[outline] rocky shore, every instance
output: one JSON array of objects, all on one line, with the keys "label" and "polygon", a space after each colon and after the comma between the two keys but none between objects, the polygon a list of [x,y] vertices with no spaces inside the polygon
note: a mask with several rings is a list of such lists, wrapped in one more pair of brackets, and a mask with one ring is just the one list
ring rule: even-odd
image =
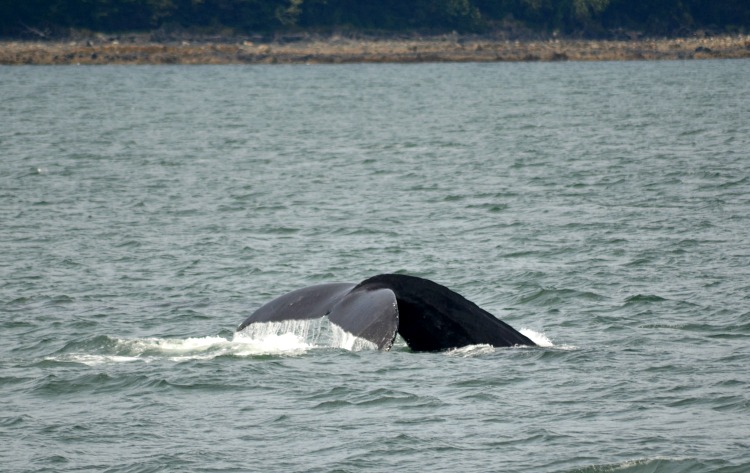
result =
[{"label": "rocky shore", "polygon": [[509,40],[466,38],[454,35],[445,35],[440,37],[412,39],[352,39],[333,36],[328,38],[255,42],[247,39],[213,41],[209,40],[156,42],[135,36],[61,41],[0,41],[0,64],[7,65],[31,64],[41,65],[64,64],[273,64],[463,62],[524,61],[680,60],[685,59],[750,58],[750,35],[618,40],[583,40],[550,38],[545,40]]}]

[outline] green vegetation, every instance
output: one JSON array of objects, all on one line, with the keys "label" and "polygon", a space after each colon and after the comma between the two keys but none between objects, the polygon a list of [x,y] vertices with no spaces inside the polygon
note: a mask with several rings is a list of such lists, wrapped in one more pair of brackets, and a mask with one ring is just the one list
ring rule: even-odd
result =
[{"label": "green vegetation", "polygon": [[162,28],[177,28],[203,32],[226,31],[241,34],[276,32],[349,30],[371,32],[377,31],[433,33],[455,31],[466,33],[490,32],[509,24],[523,25],[531,30],[548,34],[554,32],[592,36],[608,36],[614,31],[637,31],[649,34],[677,35],[703,29],[719,32],[747,32],[750,28],[750,2],[746,0],[0,0],[0,35],[21,37],[63,35],[71,29],[112,32],[123,31],[146,31]]}]

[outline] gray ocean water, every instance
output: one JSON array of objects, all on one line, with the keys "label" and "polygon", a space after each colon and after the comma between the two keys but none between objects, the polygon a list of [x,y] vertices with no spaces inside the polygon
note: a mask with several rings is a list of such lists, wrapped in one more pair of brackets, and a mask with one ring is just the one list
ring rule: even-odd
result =
[{"label": "gray ocean water", "polygon": [[[169,67],[0,67],[0,471],[41,471],[530,472],[748,472],[750,463],[750,61],[679,62]],[[414,353],[400,340],[391,352],[380,352],[336,334],[326,321],[235,336],[234,328],[257,307],[288,290],[323,282],[355,282],[385,271],[423,276],[452,288],[541,343],[534,348],[472,346],[441,353]]]}]

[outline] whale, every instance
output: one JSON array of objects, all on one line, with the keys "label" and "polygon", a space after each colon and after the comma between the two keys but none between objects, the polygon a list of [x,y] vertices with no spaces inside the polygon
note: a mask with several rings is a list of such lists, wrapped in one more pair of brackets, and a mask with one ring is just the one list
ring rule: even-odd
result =
[{"label": "whale", "polygon": [[387,351],[391,349],[397,334],[401,336],[411,350],[428,352],[448,350],[470,345],[485,344],[496,347],[535,346],[534,342],[489,312],[481,308],[461,295],[433,281],[415,276],[400,274],[381,274],[369,278],[359,283],[327,283],[301,288],[282,295],[259,307],[236,328],[238,332],[253,324],[297,320],[307,320],[328,317],[329,322],[352,334],[375,344],[379,350]]}]

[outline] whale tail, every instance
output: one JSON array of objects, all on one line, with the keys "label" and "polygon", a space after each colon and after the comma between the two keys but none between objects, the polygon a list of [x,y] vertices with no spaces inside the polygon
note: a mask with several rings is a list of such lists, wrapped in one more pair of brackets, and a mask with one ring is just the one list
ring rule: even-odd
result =
[{"label": "whale tail", "polygon": [[372,342],[381,350],[390,350],[397,333],[402,336],[410,348],[416,351],[437,351],[475,344],[487,344],[497,347],[520,345],[535,346],[534,342],[491,314],[452,290],[429,280],[413,276],[393,274],[382,274],[370,278],[358,284],[342,283],[322,284],[296,290],[281,296],[260,307],[238,327],[238,331],[253,323],[311,319],[328,316],[329,320],[349,333]]}]

